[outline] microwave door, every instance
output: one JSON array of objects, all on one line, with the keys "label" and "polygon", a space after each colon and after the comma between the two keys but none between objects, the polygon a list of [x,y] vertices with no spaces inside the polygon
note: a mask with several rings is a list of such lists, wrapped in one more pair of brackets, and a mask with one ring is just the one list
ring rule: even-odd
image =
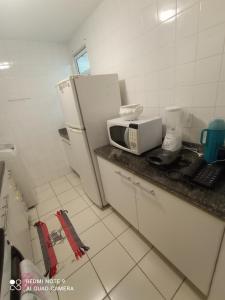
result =
[{"label": "microwave door", "polygon": [[128,129],[128,128],[123,126],[117,125],[113,126],[112,125],[109,129],[111,141],[113,145],[125,150],[129,149],[128,136],[129,138]]},{"label": "microwave door", "polygon": [[124,142],[126,146],[126,148],[130,149],[129,136],[129,128],[127,127],[124,133]]}]

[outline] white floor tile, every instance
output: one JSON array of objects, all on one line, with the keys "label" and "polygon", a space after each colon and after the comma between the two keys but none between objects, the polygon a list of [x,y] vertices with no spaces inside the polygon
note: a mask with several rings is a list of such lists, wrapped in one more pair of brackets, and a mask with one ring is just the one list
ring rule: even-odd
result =
[{"label": "white floor tile", "polygon": [[68,182],[67,178],[65,177],[67,176],[62,176],[60,177],[59,177],[51,181],[50,180],[50,185],[53,186],[57,186],[59,184],[66,182]]},{"label": "white floor tile", "polygon": [[184,279],[182,275],[177,272],[171,265],[160,256],[156,252],[155,250],[151,250],[141,261],[139,265],[141,268],[153,283],[160,291],[165,297],[167,299],[171,299],[171,296],[172,297],[183,280]]},{"label": "white floor tile", "polygon": [[88,256],[86,255],[84,255],[81,259],[77,260],[73,253],[73,255],[69,257],[64,261],[58,264],[57,269],[58,270],[57,274],[57,278],[62,279],[66,279],[76,272],[79,269],[86,263],[89,261]]},{"label": "white floor tile", "polygon": [[87,204],[81,197],[80,195],[78,198],[71,200],[73,201],[67,202],[67,203],[63,205],[63,209],[67,210],[70,217],[80,212],[89,206]]},{"label": "white floor tile", "polygon": [[114,236],[113,236],[102,222],[99,222],[82,234],[81,235],[80,237],[84,244],[90,247],[90,248],[87,253],[89,257],[93,257],[96,254],[112,241],[114,238]]},{"label": "white floor tile", "polygon": [[65,240],[62,240],[64,241],[54,246],[54,249],[56,254],[57,260],[59,263],[63,262],[71,256],[74,255],[73,252],[72,248],[71,248],[69,243],[66,238]]},{"label": "white floor tile", "polygon": [[39,203],[50,199],[54,197],[55,197],[55,195],[52,189],[49,186],[49,188],[43,191],[38,194],[37,193],[37,198]]},{"label": "white floor tile", "polygon": [[[176,300],[201,300],[206,299],[194,286],[185,280],[185,281],[180,288],[173,299]],[[215,300],[217,300],[216,298]]]},{"label": "white floor tile", "polygon": [[163,300],[163,298],[153,285],[150,282],[144,274],[140,271],[138,267],[135,267],[113,290],[110,294],[111,299],[114,300],[123,300],[127,299],[132,300]]},{"label": "white floor tile", "polygon": [[120,242],[126,249],[136,262],[138,262],[150,249],[149,245],[147,245],[145,241],[131,228],[129,228],[129,229],[119,236],[118,239]]},{"label": "white floor tile", "polygon": [[92,207],[91,207],[99,218],[102,219],[106,217],[112,213],[113,211],[111,207],[109,207],[102,209],[98,208],[96,205],[92,205]]},{"label": "white floor tile", "polygon": [[86,194],[82,194],[81,196],[88,205],[89,206],[95,205],[94,204],[89,198]]},{"label": "white floor tile", "polygon": [[63,292],[59,293],[60,299],[65,300],[72,300],[76,299],[83,300],[102,300],[106,295],[106,294],[91,264],[90,263],[86,263],[85,265],[80,268],[77,272],[66,280],[66,285],[72,286],[74,287],[74,291],[70,292]]},{"label": "white floor tile", "polygon": [[58,186],[53,186],[53,189],[56,194],[57,195],[58,195],[70,189],[71,189],[72,186],[71,185],[69,182],[63,182],[57,185]]},{"label": "white floor tile", "polygon": [[43,201],[40,203],[39,203],[37,207],[39,216],[40,218],[50,212],[55,211],[59,208],[60,205],[56,197],[53,198],[45,201]]},{"label": "white floor tile", "polygon": [[113,234],[116,237],[123,232],[129,227],[128,224],[123,221],[121,217],[120,217],[114,212],[110,214],[110,215],[103,219],[103,221],[104,223]]},{"label": "white floor tile", "polygon": [[37,194],[38,194],[44,191],[49,188],[50,188],[50,186],[47,182],[46,184],[41,185],[37,187],[34,189],[36,193]]},{"label": "white floor tile", "polygon": [[58,195],[57,197],[62,205],[66,203],[71,201],[72,200],[77,198],[81,196],[80,195],[76,190],[72,188],[73,189],[70,189]]},{"label": "white floor tile", "polygon": [[81,184],[80,177],[78,176],[74,173],[69,173],[71,174],[67,174],[66,177],[70,183],[74,186],[80,185]]},{"label": "white floor tile", "polygon": [[43,257],[41,248],[39,238],[32,240],[32,245],[33,255],[34,263],[36,264],[42,260],[43,260]]},{"label": "white floor tile", "polygon": [[86,195],[84,190],[81,184],[79,185],[78,185],[75,187],[79,194],[82,195]]},{"label": "white floor tile", "polygon": [[96,223],[100,221],[100,220],[91,209],[92,208],[88,208],[78,214],[75,215],[70,218],[70,220],[78,234],[80,234]]},{"label": "white floor tile", "polygon": [[36,266],[41,274],[44,275],[46,272],[44,262],[42,259],[40,262],[36,264]]},{"label": "white floor tile", "polygon": [[119,243],[115,240],[95,256],[92,260],[92,262],[105,287],[108,293],[124,276],[125,276],[134,265],[134,262],[129,256]]},{"label": "white floor tile", "polygon": [[38,235],[36,227],[35,228],[32,224],[30,227],[30,235],[32,240],[38,238]]}]

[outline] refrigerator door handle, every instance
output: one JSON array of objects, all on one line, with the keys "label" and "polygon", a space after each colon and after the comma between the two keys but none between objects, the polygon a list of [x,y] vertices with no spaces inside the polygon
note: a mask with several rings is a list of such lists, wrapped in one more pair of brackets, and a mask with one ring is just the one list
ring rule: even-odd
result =
[{"label": "refrigerator door handle", "polygon": [[81,132],[85,130],[81,129],[77,129],[71,128],[68,130],[72,130],[70,131],[77,133],[83,133]]}]

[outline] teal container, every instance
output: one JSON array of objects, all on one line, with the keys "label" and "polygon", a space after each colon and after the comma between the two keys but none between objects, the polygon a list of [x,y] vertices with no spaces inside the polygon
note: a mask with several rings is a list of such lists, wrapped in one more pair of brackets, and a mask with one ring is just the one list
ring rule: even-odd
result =
[{"label": "teal container", "polygon": [[210,163],[217,160],[218,155],[218,151],[221,146],[224,145],[225,135],[225,121],[222,119],[216,119],[210,123],[208,129],[203,129],[201,133],[200,143],[203,144],[204,148],[204,157],[207,162]]}]

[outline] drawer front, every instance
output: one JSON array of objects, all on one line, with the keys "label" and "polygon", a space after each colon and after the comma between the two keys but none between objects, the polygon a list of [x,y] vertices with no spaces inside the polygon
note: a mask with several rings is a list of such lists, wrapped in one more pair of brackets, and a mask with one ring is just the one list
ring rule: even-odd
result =
[{"label": "drawer front", "polygon": [[136,177],[135,180],[137,188],[136,193],[139,229],[142,234],[186,276],[205,294],[208,293],[220,246],[224,229],[223,222],[215,218],[169,193],[143,180]]},{"label": "drawer front", "polygon": [[130,173],[103,159],[98,157],[99,167],[106,201],[111,204],[112,207],[116,210],[129,222],[136,228],[138,228],[136,203],[135,196],[135,187],[133,183],[134,176]]}]

